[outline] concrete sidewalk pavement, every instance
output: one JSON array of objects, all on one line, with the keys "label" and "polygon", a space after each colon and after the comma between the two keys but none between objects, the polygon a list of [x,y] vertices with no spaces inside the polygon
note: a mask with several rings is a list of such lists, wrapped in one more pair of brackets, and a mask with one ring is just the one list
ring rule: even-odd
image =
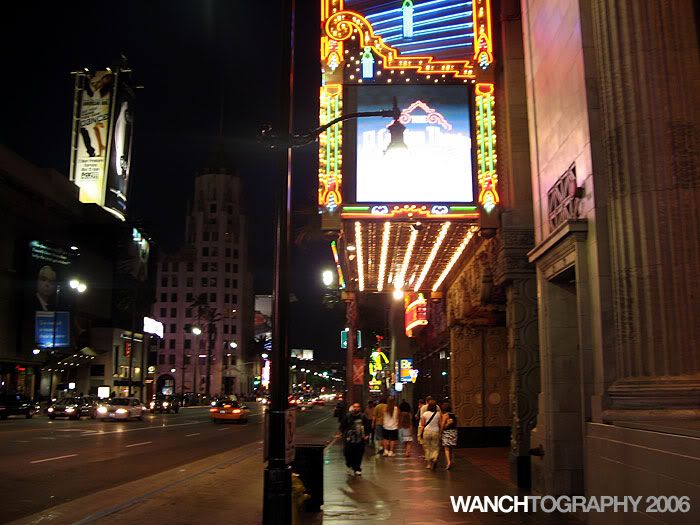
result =
[{"label": "concrete sidewalk pavement", "polygon": [[[342,441],[326,448],[324,460],[324,504],[322,512],[316,514],[302,513],[302,522],[309,525],[354,523],[358,522],[371,523],[389,521],[393,523],[410,525],[447,523],[499,525],[550,525],[566,523],[580,523],[574,517],[557,514],[536,514],[454,513],[449,496],[464,496],[529,495],[511,483],[488,474],[484,469],[477,467],[473,461],[476,455],[471,450],[458,450],[451,471],[425,469],[425,465],[414,448],[413,457],[406,458],[402,456],[382,457],[375,454],[375,449],[367,447],[363,464],[362,477],[349,474],[344,462]],[[484,466],[493,467],[487,453]],[[491,472],[498,477],[498,470],[492,468]]]}]

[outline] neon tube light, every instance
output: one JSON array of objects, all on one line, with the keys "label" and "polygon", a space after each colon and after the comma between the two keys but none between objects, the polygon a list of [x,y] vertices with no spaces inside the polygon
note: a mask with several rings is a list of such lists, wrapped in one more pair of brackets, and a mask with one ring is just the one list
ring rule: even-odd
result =
[{"label": "neon tube light", "polygon": [[382,242],[380,260],[378,277],[377,288],[380,293],[383,289],[386,270],[386,266],[388,251],[389,240],[390,238],[391,222],[384,222],[384,229],[382,238]]},{"label": "neon tube light", "polygon": [[414,287],[414,291],[417,292],[420,288],[438,252],[451,224],[450,222],[445,222],[438,235],[432,249],[420,275]]},{"label": "neon tube light", "polygon": [[365,284],[364,281],[364,267],[362,246],[362,237],[361,224],[359,221],[355,223],[355,236],[356,256],[357,260],[358,280],[358,285],[359,291],[364,291]]},{"label": "neon tube light", "polygon": [[433,286],[431,290],[434,292],[438,289],[453,267],[456,263],[475,233],[475,228],[471,228],[465,237],[460,245],[456,250],[451,259],[442,273]]},{"label": "neon tube light", "polygon": [[395,281],[395,290],[401,290],[405,283],[405,278],[414,246],[415,245],[418,233],[418,230],[412,228],[411,232],[408,245],[407,246],[399,276]]},{"label": "neon tube light", "polygon": [[336,241],[334,239],[331,243],[331,248],[336,266],[338,275],[338,281],[340,289],[344,289],[346,287],[343,272],[339,260],[337,245]]}]

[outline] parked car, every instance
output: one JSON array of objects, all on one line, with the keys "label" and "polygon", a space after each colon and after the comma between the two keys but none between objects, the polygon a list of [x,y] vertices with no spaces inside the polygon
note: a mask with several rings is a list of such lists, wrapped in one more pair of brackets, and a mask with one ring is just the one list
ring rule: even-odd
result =
[{"label": "parked car", "polygon": [[127,420],[132,418],[142,420],[144,414],[147,410],[146,406],[142,404],[138,398],[127,397],[121,398],[111,398],[101,403],[96,410],[96,417],[103,420]]},{"label": "parked car", "polygon": [[61,399],[52,404],[47,410],[49,418],[53,420],[58,417],[65,417],[77,420],[84,416],[92,418],[96,417],[97,404],[96,400],[88,395],[81,397],[70,397]]},{"label": "parked car", "polygon": [[12,415],[18,415],[23,416],[29,419],[40,410],[39,405],[22,394],[5,392],[0,394],[0,419],[6,419]]},{"label": "parked car", "polygon": [[178,399],[173,396],[163,395],[158,395],[150,402],[149,407],[152,413],[178,413],[179,411],[180,403]]},{"label": "parked car", "polygon": [[235,421],[241,423],[247,423],[250,412],[247,406],[241,404],[237,401],[218,401],[209,409],[212,421],[216,423],[223,421]]}]

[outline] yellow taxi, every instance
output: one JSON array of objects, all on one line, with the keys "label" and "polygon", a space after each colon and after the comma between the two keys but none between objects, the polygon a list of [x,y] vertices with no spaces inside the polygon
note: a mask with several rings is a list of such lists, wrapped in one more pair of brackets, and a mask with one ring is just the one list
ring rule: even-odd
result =
[{"label": "yellow taxi", "polygon": [[212,402],[212,405],[209,410],[212,421],[216,423],[223,421],[233,421],[241,423],[247,423],[250,412],[247,406],[241,404],[236,401],[224,400]]}]

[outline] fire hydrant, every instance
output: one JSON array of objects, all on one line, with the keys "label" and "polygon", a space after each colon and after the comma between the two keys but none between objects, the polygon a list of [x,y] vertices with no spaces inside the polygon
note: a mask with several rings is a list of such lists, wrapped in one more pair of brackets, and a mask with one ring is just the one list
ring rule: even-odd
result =
[{"label": "fire hydrant", "polygon": [[299,523],[299,512],[303,507],[305,501],[311,497],[305,493],[305,487],[298,474],[292,472],[292,523],[295,525]]}]

